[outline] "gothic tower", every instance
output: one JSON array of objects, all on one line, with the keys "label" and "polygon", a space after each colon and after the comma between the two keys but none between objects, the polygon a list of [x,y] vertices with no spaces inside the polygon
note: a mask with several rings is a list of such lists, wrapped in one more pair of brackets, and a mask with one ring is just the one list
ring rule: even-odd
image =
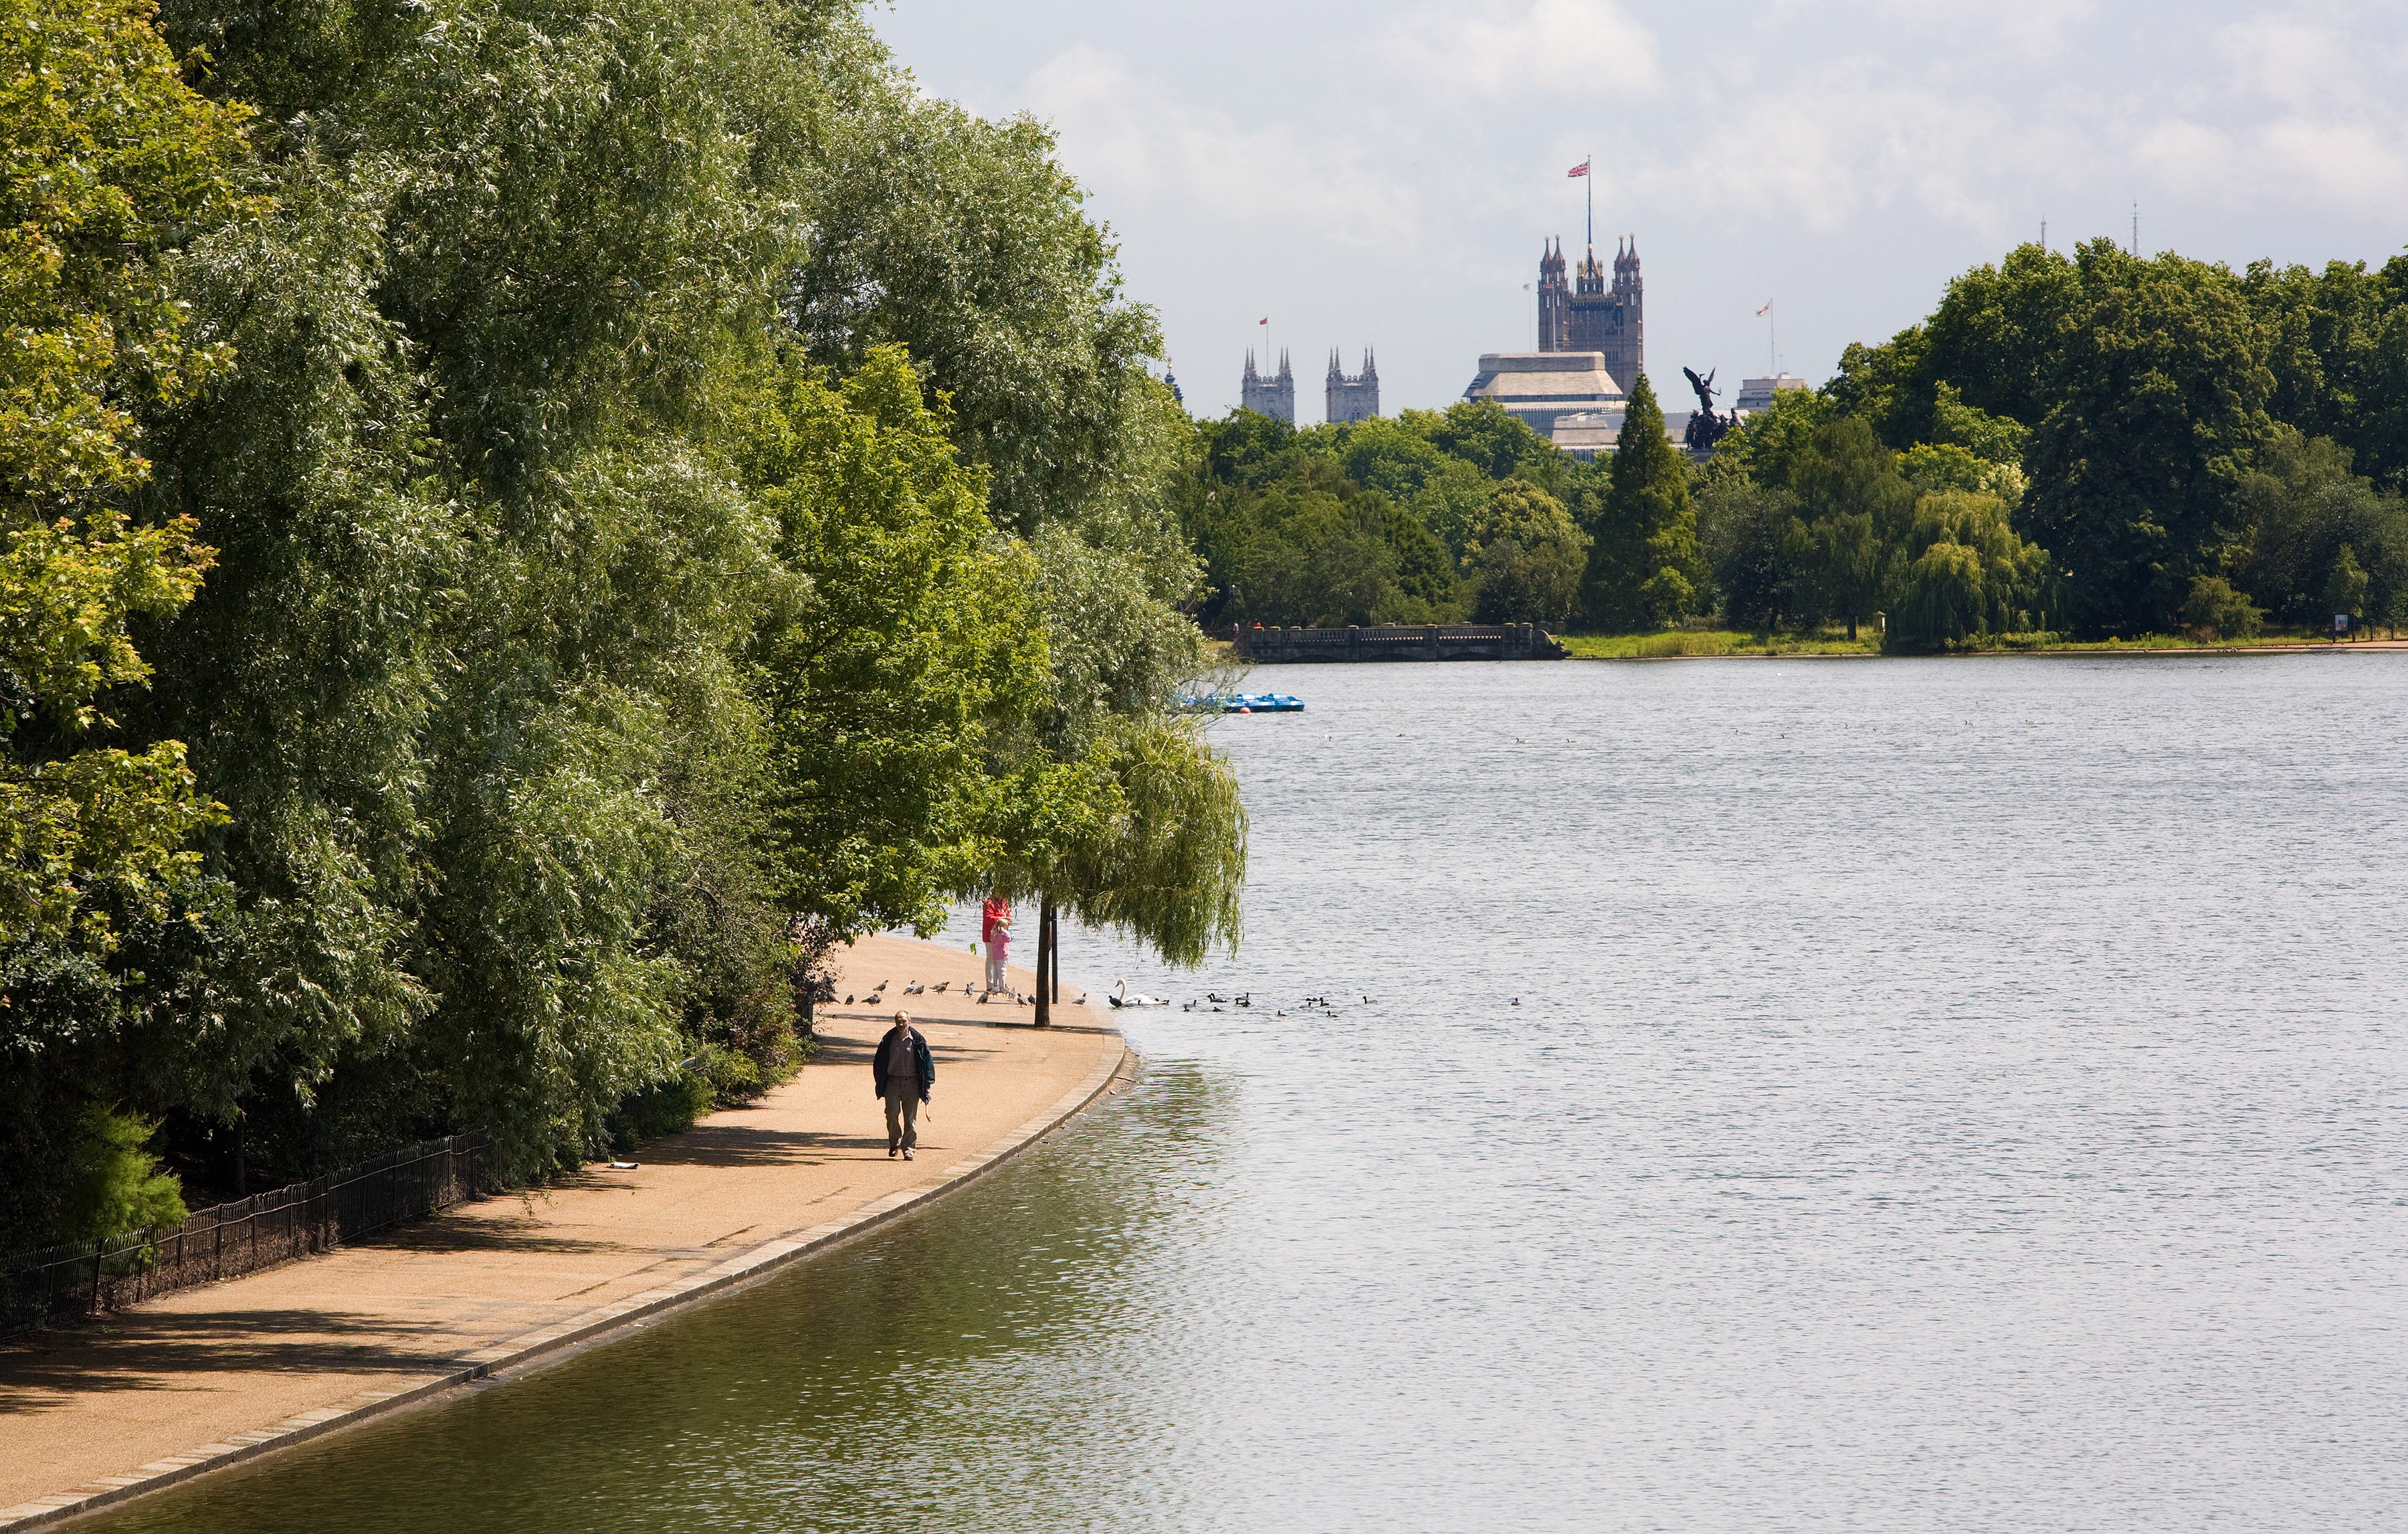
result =
[{"label": "gothic tower", "polygon": [[1343,373],[1338,351],[1332,348],[1326,381],[1326,421],[1334,423],[1351,423],[1375,418],[1379,413],[1379,387],[1372,350],[1365,348],[1362,374],[1351,378]]},{"label": "gothic tower", "polygon": [[1601,351],[1607,371],[1627,394],[1643,367],[1643,292],[1634,237],[1618,239],[1610,287],[1606,268],[1590,250],[1569,282],[1559,238],[1542,253],[1540,274],[1540,348],[1541,351]]},{"label": "gothic tower", "polygon": [[1278,373],[1266,375],[1258,372],[1253,351],[1248,350],[1241,384],[1241,404],[1243,408],[1294,426],[1296,423],[1294,378],[1286,351],[1283,350]]},{"label": "gothic tower", "polygon": [[1565,281],[1565,265],[1559,239],[1543,243],[1539,283],[1539,351],[1553,351],[1570,350],[1570,294]]}]

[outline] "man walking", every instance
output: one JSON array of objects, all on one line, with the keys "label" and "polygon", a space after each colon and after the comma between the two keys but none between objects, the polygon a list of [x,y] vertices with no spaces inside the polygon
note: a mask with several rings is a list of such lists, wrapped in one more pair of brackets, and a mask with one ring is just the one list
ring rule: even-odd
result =
[{"label": "man walking", "polygon": [[912,1160],[917,1140],[916,1122],[921,1105],[928,1100],[933,1087],[934,1070],[932,1055],[925,1038],[913,1027],[907,1012],[898,1011],[888,1033],[882,1039],[873,1056],[874,1093],[884,1102],[889,1140],[888,1156]]}]

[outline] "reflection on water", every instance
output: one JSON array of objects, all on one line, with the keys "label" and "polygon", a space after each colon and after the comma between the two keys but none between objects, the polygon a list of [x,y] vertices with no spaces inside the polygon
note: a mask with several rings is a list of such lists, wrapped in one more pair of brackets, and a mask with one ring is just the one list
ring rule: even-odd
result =
[{"label": "reflection on water", "polygon": [[168,1495],[121,1515],[114,1529],[2349,1529],[2390,1527],[2408,1495],[2407,1179],[2396,902],[2408,834],[2397,764],[2408,728],[2408,656],[2317,659],[1329,667],[1286,674],[1311,712],[1224,722],[1255,822],[1246,952],[1197,976],[1164,975],[1093,935],[1073,939],[1073,975],[1183,997],[1252,989],[1254,1009],[1123,1014],[1150,1068],[1136,1090],[982,1184],[834,1257],[554,1369]]}]

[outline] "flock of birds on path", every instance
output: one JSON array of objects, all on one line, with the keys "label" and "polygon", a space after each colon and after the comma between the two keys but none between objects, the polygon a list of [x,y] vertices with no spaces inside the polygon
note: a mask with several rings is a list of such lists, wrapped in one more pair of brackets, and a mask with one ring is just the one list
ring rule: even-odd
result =
[{"label": "flock of birds on path", "polygon": [[[1222,1012],[1229,1008],[1253,1009],[1252,992],[1226,996],[1214,993],[1179,1004],[1183,1012]],[[1174,1004],[1168,998],[1129,993],[1125,979],[1102,998],[1113,1009],[1167,1008]],[[1008,1004],[1033,1007],[1034,997],[1012,991],[981,991],[966,981],[959,991],[966,997],[975,995],[982,1005],[1002,996]],[[1344,1000],[1325,996],[1307,996],[1295,1008],[1298,1015],[1336,1016]],[[891,982],[883,980],[867,993],[845,995],[844,1004],[882,1005]],[[954,982],[949,981],[933,983],[908,982],[898,995],[945,994]],[[1377,999],[1365,995],[1360,996],[1358,1005],[1377,1005]],[[1289,1010],[1274,1008],[1274,1017],[1289,1017]],[[1082,991],[1074,1004],[1085,1005],[1089,995]],[[1513,997],[1511,1004],[1519,1007],[1521,998]]]}]

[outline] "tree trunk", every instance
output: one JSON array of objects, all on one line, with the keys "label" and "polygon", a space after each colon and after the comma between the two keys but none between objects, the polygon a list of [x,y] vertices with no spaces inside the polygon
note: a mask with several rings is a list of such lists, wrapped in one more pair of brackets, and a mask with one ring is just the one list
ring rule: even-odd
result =
[{"label": "tree trunk", "polygon": [[1038,936],[1039,949],[1036,969],[1036,1003],[1035,1025],[1039,1027],[1050,1026],[1053,991],[1047,981],[1052,966],[1055,961],[1054,939],[1053,903],[1049,894],[1041,899]]},{"label": "tree trunk", "polygon": [[1852,609],[1848,617],[1847,631],[1847,638],[1850,642],[1856,642],[1858,638],[1858,627],[1857,617]]}]

